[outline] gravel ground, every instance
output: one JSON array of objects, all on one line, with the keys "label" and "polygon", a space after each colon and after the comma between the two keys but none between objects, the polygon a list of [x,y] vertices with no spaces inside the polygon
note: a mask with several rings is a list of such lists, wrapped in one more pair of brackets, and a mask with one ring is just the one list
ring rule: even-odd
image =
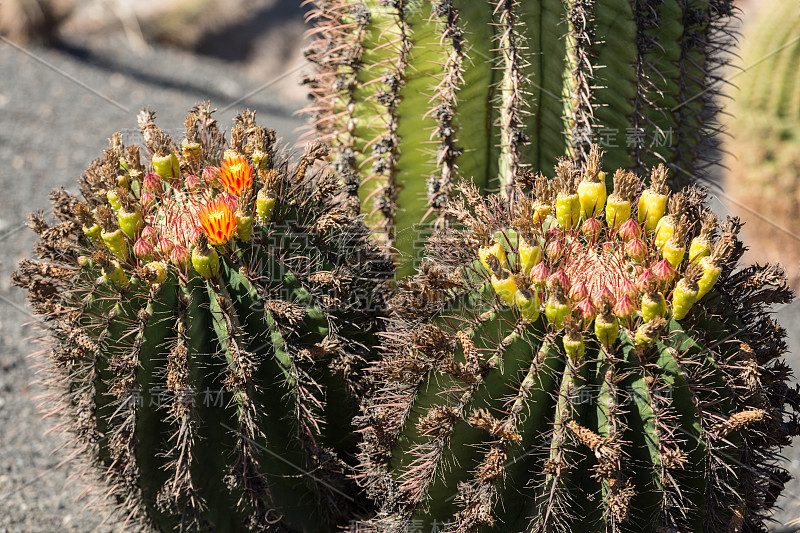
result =
[{"label": "gravel ground", "polygon": [[[159,125],[178,132],[186,110],[199,100],[211,99],[219,109],[220,124],[228,125],[236,112],[246,106],[257,110],[262,122],[276,129],[283,138],[295,141],[301,121],[293,116],[298,100],[284,102],[268,88],[255,92],[262,83],[246,77],[243,67],[163,48],[152,48],[134,55],[119,34],[71,43],[59,49],[28,48],[26,53],[6,44],[0,44],[0,68],[5,77],[0,88],[0,305],[0,520],[0,532],[119,531],[122,524],[104,519],[103,513],[84,509],[88,498],[76,499],[85,486],[79,481],[67,484],[77,469],[72,465],[57,466],[67,455],[66,450],[54,451],[65,443],[60,433],[45,433],[53,425],[39,414],[34,360],[24,357],[36,348],[28,338],[35,334],[22,292],[10,286],[9,277],[17,262],[30,254],[34,235],[22,225],[29,211],[48,208],[47,192],[61,185],[76,193],[76,179],[91,160],[101,154],[111,133],[120,129],[136,133],[135,113],[148,104],[158,111]],[[800,515],[800,480],[788,485],[782,503],[784,510],[776,513],[776,531]],[[777,316],[790,333],[790,347],[795,354],[800,354],[800,302],[782,308]],[[790,469],[800,478],[800,447],[784,450]],[[800,355],[788,356],[795,367],[800,368]],[[718,204],[718,213],[736,212]]]}]

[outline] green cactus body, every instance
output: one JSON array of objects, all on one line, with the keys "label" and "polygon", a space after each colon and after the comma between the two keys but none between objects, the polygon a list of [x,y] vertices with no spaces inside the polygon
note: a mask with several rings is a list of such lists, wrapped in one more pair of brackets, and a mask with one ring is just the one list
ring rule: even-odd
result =
[{"label": "green cactus body", "polygon": [[[36,215],[31,223],[42,239],[37,249],[41,261],[24,260],[13,280],[27,289],[35,311],[46,319],[56,340],[51,359],[77,434],[75,440],[93,459],[128,513],[161,531],[333,531],[366,506],[348,477],[356,451],[351,425],[356,394],[365,386],[361,372],[371,353],[383,308],[378,286],[391,276],[391,262],[369,241],[367,228],[335,200],[339,190],[335,177],[325,170],[305,173],[308,167],[325,152],[313,145],[293,167],[275,149],[275,133],[255,125],[253,113],[238,115],[230,150],[270,154],[254,182],[246,162],[215,180],[183,188],[178,175],[149,207],[137,206],[141,183],[133,178],[121,201],[141,208],[141,239],[153,240],[152,258],[146,262],[127,252],[135,243],[117,228],[112,250],[81,232],[95,215],[90,206],[98,206],[98,223],[114,225],[105,191],[116,186],[116,169],[123,163],[140,166],[138,146],[124,147],[116,133],[102,163],[90,168],[82,179],[83,200],[58,191],[52,196],[59,222],[52,227]],[[208,104],[199,104],[187,118],[189,135],[202,139],[203,166],[217,167],[226,141],[217,128]],[[151,154],[173,144],[154,124],[152,113],[144,113],[139,118]],[[272,204],[254,221],[256,190],[269,182]],[[237,238],[237,217],[247,217],[247,239]],[[198,165],[196,149],[182,167],[187,176]]]},{"label": "green cactus body", "polygon": [[[798,407],[796,392],[785,395],[786,384],[759,380],[783,367],[781,334],[767,336],[769,303],[791,298],[779,269],[770,266],[733,270],[743,250],[735,239],[739,221],[725,223],[712,256],[725,270],[709,296],[675,318],[667,301],[666,316],[647,320],[626,310],[642,301],[639,277],[671,295],[676,279],[656,280],[650,270],[662,259],[650,238],[641,264],[626,259],[617,232],[607,226],[590,238],[576,228],[561,233],[552,215],[531,230],[527,242],[561,238],[567,250],[554,256],[543,246],[542,260],[552,273],[545,287],[534,288],[531,277],[510,260],[506,267],[493,260],[486,269],[479,258],[490,235],[514,258],[517,233],[537,200],[518,188],[508,197],[475,198],[464,185],[466,199],[455,198],[445,210],[460,220],[464,228],[433,234],[420,274],[403,282],[390,303],[396,318],[390,333],[391,353],[371,372],[375,388],[363,407],[361,458],[367,488],[381,508],[375,518],[362,524],[370,531],[406,531],[408,527],[445,527],[447,531],[573,531],[638,532],[759,530],[774,500],[766,487],[786,477],[774,463],[779,448],[797,429],[786,421],[784,410]],[[546,309],[540,314],[506,303],[493,280],[503,276],[513,279],[520,292],[534,291]],[[687,215],[692,222],[701,215],[702,194],[691,195]],[[548,299],[567,306],[566,314],[549,312]],[[591,300],[599,309],[595,325],[585,312]],[[573,303],[563,297],[570,285],[576,288]],[[692,264],[691,281],[700,277],[700,266]],[[751,297],[766,292],[757,306],[751,309]],[[741,368],[748,367],[751,378],[742,378]],[[613,302],[627,301],[618,312]]]},{"label": "green cactus body", "polygon": [[520,167],[546,172],[556,157],[570,155],[584,162],[592,139],[602,141],[610,165],[639,171],[662,160],[673,162],[676,182],[687,182],[704,173],[704,150],[714,129],[705,127],[717,114],[712,96],[728,38],[732,1],[682,0],[624,0],[564,1],[466,0],[446,1],[314,0],[317,41],[307,54],[318,70],[307,81],[314,99],[308,110],[314,117],[314,128],[333,146],[331,157],[344,176],[354,206],[359,195],[370,222],[399,253],[400,274],[410,273],[412,262],[421,258],[422,236],[434,225],[446,222],[440,210],[459,178],[472,179],[482,191],[509,192]]}]

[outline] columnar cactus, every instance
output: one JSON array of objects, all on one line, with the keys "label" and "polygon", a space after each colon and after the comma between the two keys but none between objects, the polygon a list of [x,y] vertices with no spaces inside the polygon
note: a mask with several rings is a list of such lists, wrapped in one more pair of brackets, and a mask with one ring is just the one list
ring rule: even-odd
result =
[{"label": "columnar cactus", "polygon": [[584,162],[592,139],[601,140],[607,149],[609,165],[639,171],[662,161],[671,165],[674,182],[685,183],[702,176],[716,127],[714,97],[720,85],[719,72],[729,40],[733,0],[538,0],[312,0],[316,8],[309,15],[318,38],[307,54],[318,70],[307,81],[314,99],[307,110],[314,115],[316,132],[332,146],[331,158],[340,170],[355,208],[360,197],[369,220],[400,253],[401,273],[409,273],[411,260],[418,257],[428,223],[444,224],[441,210],[458,178],[472,179],[481,191],[512,192],[514,177],[521,167],[549,173],[550,162],[566,154]]},{"label": "columnar cactus", "polygon": [[741,65],[745,70],[735,79],[736,88],[730,91],[731,101],[730,137],[724,145],[730,153],[726,189],[733,198],[748,208],[742,215],[747,222],[744,232],[756,252],[773,260],[780,259],[787,268],[791,284],[796,288],[800,283],[800,245],[796,233],[800,203],[800,187],[797,180],[800,173],[800,87],[797,82],[797,65],[800,60],[800,28],[797,24],[797,6],[778,0],[766,0],[752,5],[758,10],[742,29]]},{"label": "columnar cactus", "polygon": [[95,161],[81,178],[82,199],[57,190],[52,196],[57,224],[49,225],[40,214],[31,216],[31,227],[40,235],[36,260],[23,261],[13,281],[27,290],[35,312],[44,318],[53,339],[53,386],[60,388],[78,443],[105,473],[126,513],[164,531],[329,531],[362,505],[347,477],[356,448],[351,426],[355,394],[364,388],[361,370],[371,352],[382,311],[379,286],[391,273],[391,263],[368,240],[368,229],[338,204],[336,179],[327,171],[310,168],[326,151],[319,145],[311,145],[294,166],[277,151],[274,131],[256,126],[254,112],[239,114],[227,145],[208,104],[197,105],[187,116],[185,137],[179,146],[154,124],[154,114],[146,110],[139,117],[147,156],[143,162],[137,145],[123,146],[120,133],[113,136],[103,158]]},{"label": "columnar cactus", "polygon": [[694,186],[672,194],[661,190],[668,171],[662,165],[653,169],[650,186],[639,194],[630,192],[643,186],[630,171],[617,171],[610,197],[599,187],[581,187],[594,182],[600,167],[600,151],[594,146],[582,167],[564,158],[556,167],[556,182],[521,171],[509,195],[481,197],[475,184],[463,183],[444,211],[462,225],[433,234],[419,274],[402,282],[391,303],[390,354],[372,369],[375,389],[362,409],[362,470],[367,488],[381,507],[377,517],[362,524],[365,530],[400,532],[413,525],[440,531],[638,531],[764,531],[763,522],[789,476],[778,464],[777,450],[799,432],[793,412],[800,407],[800,395],[785,384],[791,372],[782,360],[784,331],[769,317],[769,306],[791,299],[781,268],[773,266],[735,269],[744,247],[735,238],[741,224],[734,218],[718,226],[703,204],[705,192]]}]

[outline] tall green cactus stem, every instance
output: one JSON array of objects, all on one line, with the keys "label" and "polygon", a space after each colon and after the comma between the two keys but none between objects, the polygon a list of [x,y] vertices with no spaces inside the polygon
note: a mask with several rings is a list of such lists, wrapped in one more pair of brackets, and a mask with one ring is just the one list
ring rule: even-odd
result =
[{"label": "tall green cactus stem", "polygon": [[332,146],[331,159],[344,176],[354,209],[359,194],[369,221],[398,252],[402,273],[410,273],[413,260],[420,259],[424,232],[447,222],[440,211],[458,178],[473,179],[480,190],[510,193],[519,168],[548,172],[554,158],[568,154],[583,162],[592,139],[603,142],[610,166],[641,172],[660,161],[670,165],[675,183],[684,184],[703,176],[717,128],[714,97],[720,86],[720,70],[730,45],[731,0],[538,0],[307,0],[316,7],[309,14],[317,39],[307,54],[318,70],[306,80],[314,100],[307,109],[313,115],[316,132]]},{"label": "tall green cactus stem", "polygon": [[310,169],[326,150],[312,144],[293,167],[277,150],[274,131],[256,126],[254,112],[237,116],[228,148],[207,103],[191,110],[180,147],[155,125],[152,111],[139,115],[146,151],[163,164],[155,172],[140,160],[139,145],[123,146],[121,134],[115,134],[103,158],[95,161],[81,178],[82,200],[57,190],[52,197],[58,224],[50,225],[38,214],[30,222],[41,239],[36,248],[38,259],[22,261],[14,283],[27,289],[35,312],[44,318],[54,342],[50,361],[78,443],[104,474],[128,516],[138,518],[162,531],[331,531],[364,506],[348,477],[356,449],[351,427],[356,395],[363,390],[362,370],[380,327],[382,308],[379,287],[391,274],[391,262],[369,241],[367,228],[335,200],[340,190],[330,171]]},{"label": "tall green cactus stem", "polygon": [[[367,530],[400,532],[415,524],[450,532],[497,531],[638,531],[760,531],[788,475],[779,465],[778,449],[799,432],[793,413],[800,407],[800,394],[786,385],[791,372],[782,360],[784,331],[770,319],[769,306],[792,299],[780,267],[735,267],[744,249],[735,237],[741,224],[735,218],[723,224],[710,253],[699,259],[687,257],[705,219],[705,239],[712,219],[703,206],[705,192],[695,186],[680,192],[683,217],[666,245],[655,246],[656,232],[643,232],[636,220],[637,195],[620,194],[611,209],[621,213],[621,201],[635,208],[629,219],[608,225],[602,201],[598,200],[595,218],[559,225],[548,182],[522,174],[513,195],[480,197],[474,184],[460,184],[462,193],[444,208],[463,228],[434,233],[418,276],[402,281],[391,303],[395,319],[389,333],[390,355],[373,368],[374,390],[362,408],[362,468],[368,490],[381,507],[377,516],[363,525]],[[579,182],[597,169],[563,160],[558,165],[559,178]],[[666,169],[658,167],[653,174],[658,181]],[[627,189],[630,178],[616,180]],[[551,209],[537,209],[545,201]]]},{"label": "tall green cactus stem", "polygon": [[730,90],[731,102],[729,127],[731,136],[724,145],[729,154],[727,184],[730,195],[749,210],[742,214],[747,223],[743,231],[759,256],[781,261],[786,266],[792,287],[800,286],[800,245],[796,231],[800,209],[800,187],[797,180],[800,175],[800,89],[797,65],[800,60],[800,28],[796,23],[798,11],[791,3],[769,0],[752,5],[758,11],[748,19],[742,31],[741,66],[745,69],[735,80],[736,87]]}]

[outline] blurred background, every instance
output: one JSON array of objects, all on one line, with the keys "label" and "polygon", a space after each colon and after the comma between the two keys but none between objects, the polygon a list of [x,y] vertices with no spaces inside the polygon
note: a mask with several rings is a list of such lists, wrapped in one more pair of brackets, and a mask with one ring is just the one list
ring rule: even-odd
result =
[{"label": "blurred background", "polygon": [[[51,421],[41,419],[35,360],[25,356],[40,348],[30,340],[36,330],[22,291],[11,288],[9,277],[19,260],[29,255],[35,239],[24,223],[31,210],[48,210],[48,191],[62,186],[76,193],[76,180],[92,159],[100,155],[113,131],[138,133],[135,118],[141,107],[152,106],[162,127],[181,126],[186,111],[199,100],[212,100],[222,127],[229,127],[232,117],[244,108],[256,109],[261,123],[273,128],[290,145],[300,136],[303,119],[296,114],[306,101],[300,82],[304,71],[304,9],[297,0],[0,0],[0,289],[0,532],[119,531],[123,524],[111,522],[95,508],[86,509],[93,497],[74,463],[61,464],[70,454]],[[730,72],[726,123],[731,134],[711,193],[718,216],[737,215],[744,219],[750,262],[782,261],[796,290],[800,287],[800,81],[800,4],[792,0],[743,0],[739,56]],[[800,532],[800,479],[787,485],[773,530]],[[800,302],[778,309],[778,318],[789,333],[789,363],[800,371]],[[790,471],[800,478],[800,442],[784,451]]]}]

